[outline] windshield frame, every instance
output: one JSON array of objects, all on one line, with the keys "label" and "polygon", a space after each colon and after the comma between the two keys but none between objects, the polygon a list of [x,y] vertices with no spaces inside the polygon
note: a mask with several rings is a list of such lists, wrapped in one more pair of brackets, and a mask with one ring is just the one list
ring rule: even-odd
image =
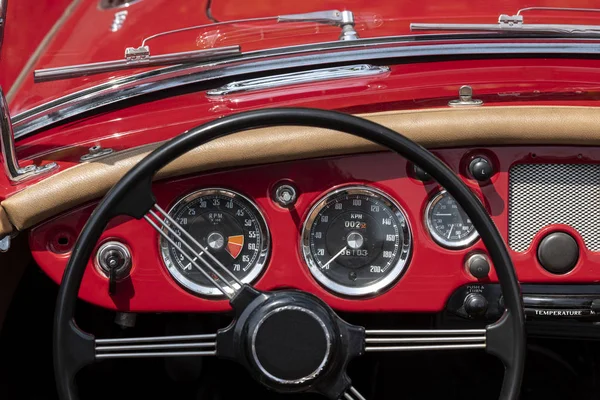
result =
[{"label": "windshield frame", "polygon": [[62,122],[107,106],[125,102],[133,98],[184,86],[226,79],[237,79],[252,73],[279,74],[303,68],[321,68],[326,66],[345,65],[352,63],[429,57],[440,59],[447,57],[479,58],[503,55],[540,57],[547,56],[600,57],[600,48],[597,43],[600,39],[583,36],[569,37],[530,34],[517,36],[494,33],[465,33],[451,34],[406,35],[359,39],[350,41],[334,41],[253,51],[219,61],[194,64],[182,64],[138,73],[110,80],[66,95],[39,105],[12,117],[16,140],[20,139]]}]

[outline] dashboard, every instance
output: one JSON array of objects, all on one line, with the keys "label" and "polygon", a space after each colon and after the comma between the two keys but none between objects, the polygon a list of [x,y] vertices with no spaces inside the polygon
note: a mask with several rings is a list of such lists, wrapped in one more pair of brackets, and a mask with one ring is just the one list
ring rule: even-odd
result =
[{"label": "dashboard", "polygon": [[[152,187],[160,209],[147,219],[115,218],[107,227],[89,263],[79,294],[83,300],[112,310],[161,312],[178,311],[217,312],[230,309],[226,297],[209,282],[230,279],[202,272],[205,254],[225,266],[233,278],[264,290],[294,288],[313,293],[337,310],[368,312],[440,312],[460,293],[461,299],[472,293],[494,292],[490,287],[498,281],[485,249],[469,219],[448,194],[420,170],[392,152],[371,153],[294,161],[233,169],[157,181]],[[594,148],[520,147],[439,149],[433,152],[461,177],[486,208],[508,245],[520,281],[529,284],[580,284],[597,282],[600,274],[594,267],[600,260],[600,224],[595,224],[599,171],[600,152]],[[63,214],[30,230],[30,246],[36,262],[53,279],[59,283],[77,236],[97,203],[93,203]],[[119,262],[119,268],[107,269],[106,262]],[[164,217],[169,221],[165,226],[159,223]]]}]

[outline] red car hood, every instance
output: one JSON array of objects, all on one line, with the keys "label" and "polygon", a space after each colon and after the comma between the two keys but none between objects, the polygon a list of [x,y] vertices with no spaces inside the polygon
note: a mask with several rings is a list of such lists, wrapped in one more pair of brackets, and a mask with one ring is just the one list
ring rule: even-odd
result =
[{"label": "red car hood", "polygon": [[[136,73],[142,70],[130,70],[67,80],[33,84],[33,70],[38,69],[123,59],[125,47],[138,47],[143,38],[159,32],[220,21],[337,9],[354,11],[356,21],[356,28],[361,38],[395,35],[410,34],[410,22],[433,22],[496,23],[499,14],[514,14],[524,6],[558,6],[556,1],[528,1],[504,0],[493,2],[430,0],[310,0],[298,1],[262,0],[258,1],[234,0],[191,1],[187,0],[140,0],[125,7],[101,11],[96,0],[80,0],[53,35],[48,45],[40,54],[25,81],[12,91],[9,100],[13,115],[67,94],[114,78]],[[311,23],[293,23],[279,24],[269,21],[205,29],[167,36],[150,42],[153,54],[167,53],[236,44],[241,45],[242,51],[337,40],[339,28]],[[566,23],[594,23],[600,13],[578,13],[576,21],[573,14],[552,13],[552,21]],[[536,12],[527,22],[536,22],[550,17],[547,12]],[[569,7],[585,7],[587,3],[576,4],[569,3]],[[117,23],[120,12],[122,26]]]}]

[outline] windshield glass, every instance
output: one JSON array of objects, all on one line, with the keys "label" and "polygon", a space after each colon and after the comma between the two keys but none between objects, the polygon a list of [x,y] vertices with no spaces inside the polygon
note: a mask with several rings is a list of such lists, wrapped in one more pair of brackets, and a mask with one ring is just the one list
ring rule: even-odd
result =
[{"label": "windshield glass", "polygon": [[[307,0],[300,2],[273,0],[248,1],[244,0],[141,0],[106,9],[100,8],[97,0],[80,2],[65,13],[56,30],[40,52],[24,80],[18,96],[9,98],[12,112],[18,113],[66,94],[118,78],[128,76],[146,70],[133,63],[120,70],[51,82],[33,83],[33,70],[116,61],[125,63],[125,48],[138,49],[144,43],[151,57],[232,46],[238,46],[241,54],[268,49],[337,41],[344,35],[344,24],[324,21],[289,19],[277,17],[333,10],[352,12],[354,37],[362,39],[409,35],[425,38],[442,33],[459,34],[468,24],[479,24],[478,28],[466,27],[473,34],[488,34],[498,26],[500,15],[515,16],[524,8],[550,6],[548,1],[526,1],[478,2],[438,0],[426,1],[354,0],[350,1],[328,0]],[[531,24],[573,24],[600,25],[600,13],[589,10],[530,9],[522,13],[522,21],[529,30]],[[570,4],[575,2],[563,1],[565,7],[585,7],[588,3]],[[442,24],[458,24],[453,29]],[[419,24],[427,24],[424,29],[419,28]]]}]

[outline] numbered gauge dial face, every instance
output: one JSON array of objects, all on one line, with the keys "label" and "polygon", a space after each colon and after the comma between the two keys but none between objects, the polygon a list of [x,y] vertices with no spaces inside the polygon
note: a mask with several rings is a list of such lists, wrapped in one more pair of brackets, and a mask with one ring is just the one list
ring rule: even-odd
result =
[{"label": "numbered gauge dial face", "polygon": [[432,198],[428,204],[425,214],[426,224],[430,234],[437,243],[447,248],[463,248],[472,244],[480,237],[470,219],[450,194],[445,191],[441,191]]},{"label": "numbered gauge dial face", "polygon": [[[177,246],[162,237],[160,243],[163,259],[169,272],[177,282],[195,294],[209,296],[222,296],[221,291],[215,288],[199,269],[208,270],[198,255],[204,250],[211,254],[243,283],[251,283],[260,275],[267,261],[270,242],[268,230],[264,218],[256,206],[247,198],[238,193],[223,189],[204,189],[186,196],[177,202],[168,213],[179,226],[193,237],[197,244],[185,236],[179,229],[173,227],[179,238],[169,232],[169,236]],[[196,253],[193,258],[197,266],[181,253],[180,248],[191,255],[191,251],[182,243],[182,240],[192,246]],[[214,266],[215,262],[205,255],[202,259]],[[213,273],[209,273],[214,280],[220,279]]]},{"label": "numbered gauge dial face", "polygon": [[338,294],[349,296],[362,296],[378,294],[397,280],[404,270],[410,257],[411,243],[410,229],[404,213],[398,205],[386,194],[376,189],[364,186],[352,186],[333,191],[326,195],[313,206],[305,222],[302,235],[302,252],[309,269],[317,281],[330,290]]}]

